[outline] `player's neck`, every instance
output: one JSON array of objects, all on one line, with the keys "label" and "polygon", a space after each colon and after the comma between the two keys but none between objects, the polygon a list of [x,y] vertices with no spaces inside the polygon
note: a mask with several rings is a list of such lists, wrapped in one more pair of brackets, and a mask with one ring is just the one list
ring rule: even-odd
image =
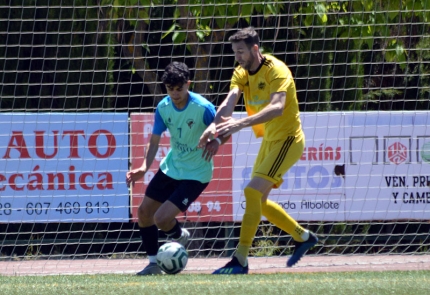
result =
[{"label": "player's neck", "polygon": [[265,57],[260,53],[259,53],[253,65],[249,71],[248,69],[249,74],[254,74],[258,72],[258,71],[261,67],[265,60]]},{"label": "player's neck", "polygon": [[176,109],[180,110],[184,109],[187,105],[189,100],[190,95],[188,91],[185,97],[184,97],[179,100],[173,100],[174,106],[175,104]]}]

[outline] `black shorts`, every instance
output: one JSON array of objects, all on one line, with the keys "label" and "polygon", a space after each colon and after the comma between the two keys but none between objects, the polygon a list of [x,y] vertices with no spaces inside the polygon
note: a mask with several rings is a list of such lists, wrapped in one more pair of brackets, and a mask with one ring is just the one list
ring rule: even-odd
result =
[{"label": "black shorts", "polygon": [[150,198],[161,203],[163,203],[168,200],[174,204],[184,213],[188,208],[200,195],[208,185],[210,183],[202,183],[198,181],[194,180],[176,180],[166,175],[160,170],[154,175],[147,188],[145,195]]}]

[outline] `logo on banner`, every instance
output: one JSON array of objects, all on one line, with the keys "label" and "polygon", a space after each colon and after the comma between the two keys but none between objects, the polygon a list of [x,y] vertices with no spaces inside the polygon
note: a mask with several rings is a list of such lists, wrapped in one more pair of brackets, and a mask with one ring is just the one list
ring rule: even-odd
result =
[{"label": "logo on banner", "polygon": [[425,142],[421,149],[421,157],[424,162],[430,163],[430,142]]},{"label": "logo on banner", "polygon": [[388,147],[388,159],[393,163],[397,165],[401,164],[407,160],[407,147],[401,143],[400,142],[396,142],[394,143]]}]

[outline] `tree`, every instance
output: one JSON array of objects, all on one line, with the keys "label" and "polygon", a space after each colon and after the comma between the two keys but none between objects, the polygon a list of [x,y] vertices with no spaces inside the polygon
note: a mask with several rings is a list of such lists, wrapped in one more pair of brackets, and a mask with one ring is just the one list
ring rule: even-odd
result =
[{"label": "tree", "polygon": [[99,20],[100,16],[98,7],[86,8],[86,1],[80,0],[46,1],[28,1],[23,9],[23,1],[11,0],[8,7],[4,7],[0,10],[1,26],[8,29],[8,33],[0,35],[0,52],[3,71],[0,74],[0,79],[3,83],[1,97],[1,108],[22,109],[37,111],[43,111],[55,109],[98,109],[110,106],[111,100],[113,57],[114,52],[110,46],[111,42],[111,34],[104,34],[100,31]]},{"label": "tree", "polygon": [[[408,71],[408,59],[410,55],[410,51],[417,43],[424,32],[428,31],[430,16],[428,1],[404,0],[400,2],[396,0],[384,1],[364,0],[358,1],[305,2],[300,4],[295,25],[300,27],[304,24],[305,29],[300,30],[300,34],[306,36],[305,41],[301,41],[300,50],[308,51],[311,58],[304,55],[299,63],[309,63],[311,67],[320,62],[322,69],[320,75],[306,85],[308,90],[322,90],[326,95],[319,94],[317,98],[310,96],[306,97],[306,102],[317,101],[313,106],[315,110],[329,110],[334,108],[340,110],[386,109],[390,110],[394,108],[390,101],[397,97],[400,101],[404,99],[406,94],[401,85],[405,85],[403,79],[398,77]],[[321,40],[325,48],[314,48],[315,40]],[[310,70],[299,74],[307,77],[311,76]],[[311,55],[324,56],[315,60]],[[404,105],[400,102],[398,109],[404,109]],[[402,23],[412,24],[409,26],[401,26]],[[411,29],[420,32],[414,35]],[[390,104],[379,103],[385,100]]]},{"label": "tree", "polygon": [[[130,22],[135,29],[133,34],[127,42],[122,36],[116,39],[128,48],[124,53],[126,57],[134,60],[134,67],[138,73],[147,84],[155,83],[156,77],[149,69],[142,52],[142,48],[148,45],[142,42],[153,19],[151,14],[161,6],[163,6],[163,19],[172,19],[171,25],[161,38],[164,39],[171,38],[174,46],[178,47],[182,46],[187,50],[186,54],[192,59],[195,70],[193,90],[208,96],[213,92],[217,93],[215,85],[219,83],[219,71],[210,69],[214,66],[213,60],[217,59],[214,54],[221,53],[227,35],[242,19],[250,25],[252,13],[264,15],[266,18],[277,14],[283,6],[281,0],[270,4],[263,4],[259,1],[254,0],[244,4],[228,1],[207,1],[203,3],[199,0],[186,1],[182,0],[169,2],[158,0],[152,1],[140,0],[116,0],[111,18],[119,24],[118,28],[121,28],[121,24],[118,20],[123,15],[127,15],[126,19]],[[214,67],[219,68],[223,67],[219,58]],[[158,89],[151,89],[151,93],[158,93]]]}]

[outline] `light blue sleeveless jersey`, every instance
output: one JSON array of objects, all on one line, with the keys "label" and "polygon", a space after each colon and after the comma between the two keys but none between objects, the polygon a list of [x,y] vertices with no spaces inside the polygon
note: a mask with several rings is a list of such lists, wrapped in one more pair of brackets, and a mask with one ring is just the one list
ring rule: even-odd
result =
[{"label": "light blue sleeveless jersey", "polygon": [[196,180],[205,183],[211,181],[213,170],[213,161],[205,161],[202,157],[203,150],[197,148],[200,137],[209,124],[213,122],[216,113],[214,105],[199,94],[189,91],[189,99],[186,107],[181,110],[177,109],[171,100],[170,96],[166,96],[157,106],[153,131],[153,134],[160,135],[168,128],[170,135],[170,142],[171,148],[167,155],[160,163],[160,168],[163,173],[176,180]]}]

